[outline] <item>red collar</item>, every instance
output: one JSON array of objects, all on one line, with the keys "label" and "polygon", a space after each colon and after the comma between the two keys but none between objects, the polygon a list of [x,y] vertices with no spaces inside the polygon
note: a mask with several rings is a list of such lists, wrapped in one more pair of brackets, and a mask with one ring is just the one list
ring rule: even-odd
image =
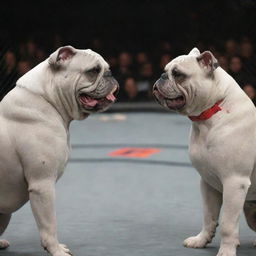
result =
[{"label": "red collar", "polygon": [[221,101],[217,101],[213,106],[208,109],[204,111],[198,116],[187,116],[193,121],[202,121],[206,120],[210,118],[216,113],[217,113],[217,112],[222,110],[219,105],[220,105],[220,103],[224,100],[219,100]]}]

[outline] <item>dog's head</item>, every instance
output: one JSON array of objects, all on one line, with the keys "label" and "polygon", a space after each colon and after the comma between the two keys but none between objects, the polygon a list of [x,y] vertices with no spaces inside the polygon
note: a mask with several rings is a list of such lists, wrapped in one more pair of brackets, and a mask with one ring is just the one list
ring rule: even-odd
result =
[{"label": "dog's head", "polygon": [[215,97],[211,97],[216,95],[216,84],[214,71],[218,66],[218,62],[210,51],[206,51],[201,54],[197,48],[193,48],[188,55],[183,55],[176,58],[166,65],[164,72],[161,76],[161,78],[157,80],[153,88],[153,94],[159,103],[168,109],[186,115],[198,115],[209,106],[213,105],[215,102]]},{"label": "dog's head", "polygon": [[66,46],[60,48],[49,56],[48,62],[53,73],[52,79],[53,79],[52,85],[59,87],[57,94],[61,94],[63,99],[69,97],[72,93],[72,100],[67,100],[67,104],[77,105],[79,111],[86,114],[105,111],[113,102],[115,102],[119,87],[118,83],[112,75],[108,65],[102,56],[91,50],[79,50],[70,46]]}]

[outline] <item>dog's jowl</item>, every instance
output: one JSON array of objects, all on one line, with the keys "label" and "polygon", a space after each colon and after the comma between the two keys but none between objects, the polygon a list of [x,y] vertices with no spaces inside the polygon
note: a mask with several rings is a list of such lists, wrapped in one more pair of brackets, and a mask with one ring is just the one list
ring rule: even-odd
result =
[{"label": "dog's jowl", "polygon": [[[218,224],[220,221],[221,241],[218,256],[236,256],[236,249],[239,244],[239,217],[243,209],[250,228],[256,231],[256,126],[256,109],[251,101],[231,76],[222,69],[213,55],[208,51],[201,53],[195,48],[187,55],[179,56],[166,65],[163,75],[155,84],[153,88],[153,93],[157,101],[166,108],[189,117],[193,123],[190,135],[189,154],[193,165],[201,175],[201,188],[204,210],[203,226],[201,232],[197,235],[184,240],[184,247],[201,248],[211,242]],[[219,221],[219,216],[222,207],[222,215]]]},{"label": "dog's jowl", "polygon": [[[55,184],[62,174],[69,156],[69,125],[72,120],[82,120],[92,113],[106,110],[115,100],[118,89],[118,83],[112,76],[108,65],[100,55],[90,50],[79,50],[69,46],[60,48],[48,58],[18,80],[15,88],[9,92],[0,104],[0,118],[1,122],[0,135],[1,150],[0,155],[0,236],[4,232],[13,213],[30,200],[33,213],[37,223],[43,248],[53,256],[66,256],[71,254],[69,249],[58,241],[56,233],[55,206]],[[8,247],[9,243],[5,240],[0,240],[0,250]]]}]

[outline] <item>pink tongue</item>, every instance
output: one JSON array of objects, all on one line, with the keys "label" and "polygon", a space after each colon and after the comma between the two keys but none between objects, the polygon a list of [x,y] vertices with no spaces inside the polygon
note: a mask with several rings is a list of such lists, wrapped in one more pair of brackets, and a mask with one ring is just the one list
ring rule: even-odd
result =
[{"label": "pink tongue", "polygon": [[110,94],[106,96],[106,99],[113,102],[117,99],[116,98],[111,92]]},{"label": "pink tongue", "polygon": [[98,101],[92,98],[88,97],[82,97],[81,99],[84,104],[90,107],[92,107],[97,106],[95,105],[99,102]]}]

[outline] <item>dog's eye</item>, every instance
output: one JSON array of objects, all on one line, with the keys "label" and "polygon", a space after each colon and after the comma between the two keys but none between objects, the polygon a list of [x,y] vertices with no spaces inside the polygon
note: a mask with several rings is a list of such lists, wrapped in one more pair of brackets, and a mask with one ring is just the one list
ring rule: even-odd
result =
[{"label": "dog's eye", "polygon": [[175,78],[184,78],[185,76],[185,74],[181,72],[175,68],[175,69],[172,70],[172,76]]},{"label": "dog's eye", "polygon": [[99,74],[101,70],[99,66],[97,66],[87,71],[87,73],[92,74],[90,75],[95,75]]}]

